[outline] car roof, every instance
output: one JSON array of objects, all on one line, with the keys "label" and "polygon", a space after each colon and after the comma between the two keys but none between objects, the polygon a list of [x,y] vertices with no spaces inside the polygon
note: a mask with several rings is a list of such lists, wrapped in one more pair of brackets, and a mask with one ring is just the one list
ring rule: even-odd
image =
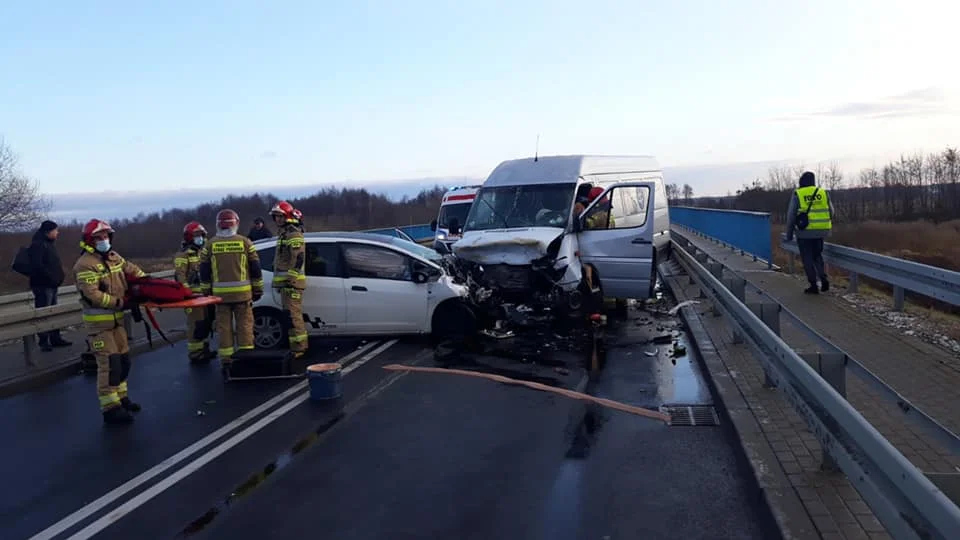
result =
[{"label": "car roof", "polygon": [[[343,231],[339,232],[331,231],[324,231],[322,232],[310,232],[304,233],[304,238],[310,239],[349,240],[359,240],[368,242],[379,243],[384,245],[402,248],[402,245],[395,244],[394,240],[404,240],[394,236],[368,232],[356,231]],[[255,246],[265,244],[268,242],[277,240],[276,236],[259,240],[253,243]]]},{"label": "car roof", "polygon": [[642,155],[633,156],[601,155],[566,155],[564,156],[541,156],[537,158],[526,158],[504,161],[494,169],[484,183],[483,187],[490,187],[543,184],[577,183],[579,178],[587,175],[660,171],[661,167],[655,157]]}]

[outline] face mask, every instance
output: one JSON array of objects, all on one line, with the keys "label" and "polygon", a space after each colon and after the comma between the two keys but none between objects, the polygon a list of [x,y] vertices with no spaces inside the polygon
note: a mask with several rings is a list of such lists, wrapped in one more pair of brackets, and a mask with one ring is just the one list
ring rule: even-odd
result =
[{"label": "face mask", "polygon": [[193,243],[198,247],[203,246],[204,242],[204,238],[202,237],[196,237],[193,239]]},{"label": "face mask", "polygon": [[95,247],[98,252],[105,253],[109,251],[111,246],[109,240],[97,240]]}]

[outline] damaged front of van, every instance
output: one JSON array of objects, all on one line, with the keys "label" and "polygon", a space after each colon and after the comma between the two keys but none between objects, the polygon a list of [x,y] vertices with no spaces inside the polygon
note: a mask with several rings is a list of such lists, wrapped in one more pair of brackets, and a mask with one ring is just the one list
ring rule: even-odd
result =
[{"label": "damaged front of van", "polygon": [[571,221],[578,181],[576,175],[550,175],[548,167],[536,179],[513,174],[501,165],[490,176],[479,191],[466,220],[462,237],[452,248],[475,304],[493,313],[500,313],[505,306],[515,306],[530,311],[578,311],[582,306],[585,295],[582,266],[578,256],[577,235],[572,233]]}]

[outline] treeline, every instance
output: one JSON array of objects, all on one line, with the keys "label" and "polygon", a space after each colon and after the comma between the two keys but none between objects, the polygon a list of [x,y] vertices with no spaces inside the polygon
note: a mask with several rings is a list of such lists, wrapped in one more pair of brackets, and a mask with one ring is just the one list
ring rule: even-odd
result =
[{"label": "treeline", "polygon": [[[848,176],[834,163],[813,169],[817,178],[817,184],[829,191],[838,220],[843,222],[878,221],[904,221],[927,220],[936,223],[960,218],[960,153],[954,148],[948,148],[939,153],[906,155],[879,168],[863,168],[857,175]],[[790,198],[800,175],[806,169],[802,167],[781,167],[770,170],[765,180],[758,179],[725,197],[706,197],[694,198],[683,196],[678,188],[667,189],[672,204],[728,209],[769,212],[774,223],[783,223]]]},{"label": "treeline", "polygon": [[[287,200],[303,212],[306,231],[343,230],[359,230],[400,225],[427,223],[436,217],[445,188],[436,186],[395,202],[386,196],[361,188],[325,188],[310,196]],[[216,215],[222,208],[230,208],[238,212],[241,220],[240,233],[247,234],[255,217],[263,217],[271,231],[276,232],[268,214],[270,209],[279,199],[271,193],[257,193],[249,196],[229,196],[216,203],[210,203],[187,209],[179,208],[138,215],[136,218],[109,220],[116,232],[113,245],[123,255],[131,260],[148,262],[170,258],[179,249],[184,225],[193,220],[200,221],[213,235]],[[0,234],[0,288],[5,294],[14,290],[26,290],[27,279],[12,272],[10,266],[17,249],[31,241],[33,231]],[[79,252],[80,233],[83,222],[59,223],[61,232],[57,244],[65,268],[71,268]],[[103,218],[110,219],[108,209]]]}]

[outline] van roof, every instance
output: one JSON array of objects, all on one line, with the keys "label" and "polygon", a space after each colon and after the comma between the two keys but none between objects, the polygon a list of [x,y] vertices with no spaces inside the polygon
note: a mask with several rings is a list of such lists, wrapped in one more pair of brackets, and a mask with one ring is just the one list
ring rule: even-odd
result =
[{"label": "van roof", "polygon": [[543,156],[536,158],[531,157],[504,161],[493,170],[482,186],[487,187],[538,184],[575,183],[581,176],[601,174],[644,172],[660,172],[661,168],[657,160],[651,156],[564,155],[566,156]]}]

